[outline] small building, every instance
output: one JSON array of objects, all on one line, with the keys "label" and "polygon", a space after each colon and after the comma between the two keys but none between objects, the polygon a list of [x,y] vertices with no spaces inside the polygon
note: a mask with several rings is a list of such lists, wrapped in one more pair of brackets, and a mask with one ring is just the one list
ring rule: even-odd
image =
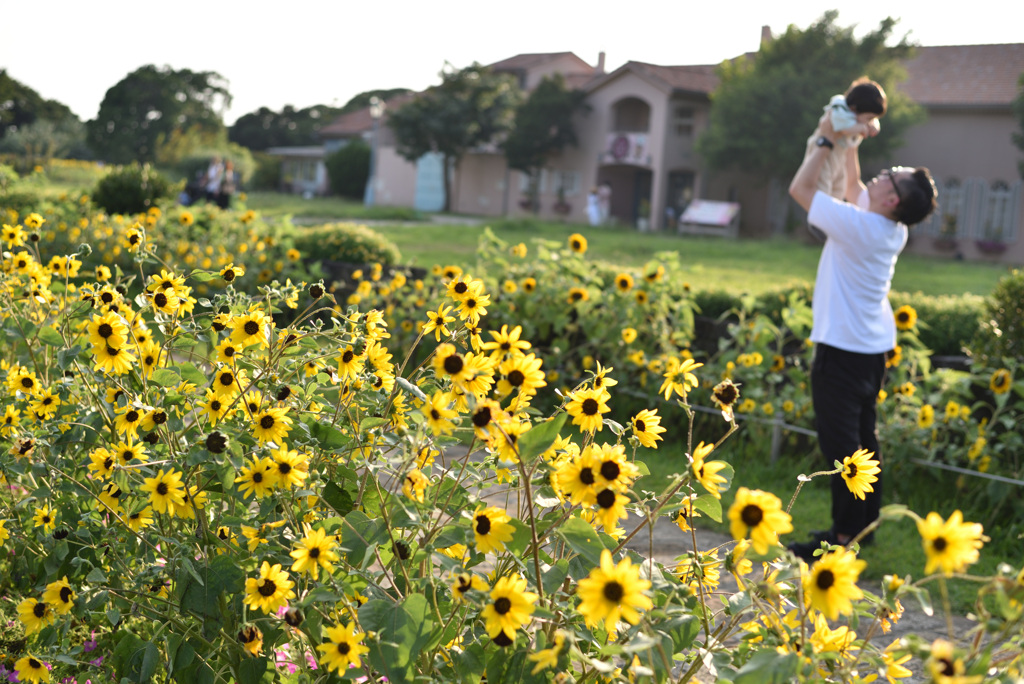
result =
[{"label": "small building", "polygon": [[281,191],[310,197],[327,194],[329,185],[324,160],[326,151],[322,145],[313,146],[275,147],[266,149],[266,154],[281,158]]}]

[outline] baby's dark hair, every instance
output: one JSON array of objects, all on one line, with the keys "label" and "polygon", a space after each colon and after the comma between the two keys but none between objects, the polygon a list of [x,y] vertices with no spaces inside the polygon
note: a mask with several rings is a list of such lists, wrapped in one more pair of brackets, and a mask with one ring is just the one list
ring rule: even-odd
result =
[{"label": "baby's dark hair", "polygon": [[847,106],[856,113],[873,113],[880,117],[886,113],[887,107],[887,98],[881,85],[865,77],[861,77],[853,82],[845,94]]},{"label": "baby's dark hair", "polygon": [[916,167],[913,172],[911,178],[901,181],[899,185],[902,199],[894,211],[896,219],[908,226],[912,226],[922,221],[929,216],[936,207],[937,193],[935,185],[928,169],[924,167]]}]

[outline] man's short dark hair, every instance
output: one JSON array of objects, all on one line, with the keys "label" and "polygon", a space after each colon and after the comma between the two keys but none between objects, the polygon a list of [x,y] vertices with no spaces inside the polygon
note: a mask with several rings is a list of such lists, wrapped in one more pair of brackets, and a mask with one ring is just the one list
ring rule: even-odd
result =
[{"label": "man's short dark hair", "polygon": [[887,98],[881,85],[865,77],[862,77],[853,82],[845,94],[847,106],[855,113],[873,113],[880,117],[886,113],[887,107]]},{"label": "man's short dark hair", "polygon": [[913,172],[910,179],[905,179],[899,182],[900,194],[902,199],[895,209],[894,214],[896,219],[908,226],[912,226],[926,219],[936,207],[937,195],[936,187],[928,169],[924,167],[917,167]]}]

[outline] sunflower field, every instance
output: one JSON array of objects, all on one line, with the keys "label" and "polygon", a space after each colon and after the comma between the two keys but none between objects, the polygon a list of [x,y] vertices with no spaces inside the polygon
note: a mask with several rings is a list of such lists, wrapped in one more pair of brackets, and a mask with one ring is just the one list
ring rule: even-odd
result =
[{"label": "sunflower field", "polygon": [[[778,537],[793,530],[789,507],[772,492],[740,487],[728,508],[720,500],[733,481],[729,445],[781,418],[794,426],[812,424],[807,387],[809,303],[797,292],[771,315],[743,306],[718,322],[724,333],[713,345],[698,345],[697,306],[672,254],[663,254],[635,274],[588,262],[586,237],[576,234],[565,244],[508,245],[485,233],[476,265],[444,265],[425,275],[370,263],[341,283],[312,277],[287,233],[250,213],[165,208],[134,216],[103,216],[82,196],[69,196],[26,213],[1,206],[3,257],[0,273],[0,376],[5,384],[0,431],[0,675],[19,682],[533,682],[688,681],[701,672],[723,682],[898,680],[908,677],[912,659],[936,681],[1018,681],[1024,671],[1024,570],[1004,565],[993,577],[978,577],[978,639],[882,639],[909,599],[928,601],[925,586],[966,574],[988,541],[984,524],[965,520],[960,510],[917,514],[900,505],[886,507],[879,522],[910,516],[920,532],[925,561],[919,577],[890,577],[872,594],[856,584],[865,565],[854,547],[829,547],[809,568],[784,549]],[[955,376],[934,371],[916,334],[916,311],[897,310],[901,338],[882,405],[888,469],[911,459],[1020,479],[1018,362]],[[697,546],[690,520],[697,514],[728,524],[733,543],[689,552],[667,567],[626,546],[666,517]],[[855,492],[870,490],[880,463],[859,451],[831,469]],[[644,459],[667,444],[678,445],[676,473],[653,480]]]}]

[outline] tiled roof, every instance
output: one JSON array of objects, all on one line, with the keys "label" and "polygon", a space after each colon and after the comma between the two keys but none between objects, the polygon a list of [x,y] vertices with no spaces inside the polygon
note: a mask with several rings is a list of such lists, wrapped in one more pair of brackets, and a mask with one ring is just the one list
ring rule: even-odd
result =
[{"label": "tiled roof", "polygon": [[645,76],[661,84],[667,89],[703,93],[710,93],[717,87],[719,80],[715,73],[716,65],[663,66],[634,61],[630,61],[601,79],[595,79],[594,86],[598,87],[598,81],[610,80],[617,75],[629,70]]},{"label": "tiled roof", "polygon": [[905,63],[909,78],[900,86],[901,90],[923,105],[1009,105],[1019,92],[1018,81],[1024,69],[1024,43],[1006,44],[917,47],[915,56]]},{"label": "tiled roof", "polygon": [[514,71],[527,70],[550,60],[565,56],[571,56],[580,61],[581,65],[586,65],[592,72],[593,68],[573,53],[568,52],[544,53],[524,53],[513,56],[488,65],[491,69],[498,71]]},{"label": "tiled roof", "polygon": [[[371,116],[369,106],[364,108],[342,115],[326,126],[322,127],[319,132],[320,138],[341,138],[359,134],[372,130],[373,120]],[[414,97],[415,93],[407,93],[387,99],[383,119],[387,119],[387,112],[398,109]]]}]

